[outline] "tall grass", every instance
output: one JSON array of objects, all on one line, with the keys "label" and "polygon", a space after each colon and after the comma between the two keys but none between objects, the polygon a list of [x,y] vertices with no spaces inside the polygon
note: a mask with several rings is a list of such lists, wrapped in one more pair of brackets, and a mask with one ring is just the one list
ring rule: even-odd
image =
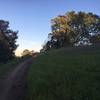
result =
[{"label": "tall grass", "polygon": [[70,49],[62,49],[51,51],[47,53],[43,54],[34,60],[33,64],[32,64],[28,73],[27,81],[28,85],[28,89],[27,100],[100,100],[100,49],[90,48],[85,49],[73,48]]},{"label": "tall grass", "polygon": [[0,76],[1,76],[11,69],[11,68],[16,67],[14,66],[20,62],[20,58],[14,58],[14,59],[4,64],[5,63],[0,63]]}]

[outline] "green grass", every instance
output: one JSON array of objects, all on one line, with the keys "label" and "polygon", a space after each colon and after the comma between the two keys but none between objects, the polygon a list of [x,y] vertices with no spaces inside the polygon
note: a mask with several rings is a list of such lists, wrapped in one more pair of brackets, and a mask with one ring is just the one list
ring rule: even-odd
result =
[{"label": "green grass", "polygon": [[4,75],[4,74],[10,70],[10,69],[16,67],[14,66],[20,62],[20,58],[16,58],[12,60],[5,64],[1,63],[0,64],[0,76]]},{"label": "green grass", "polygon": [[29,70],[27,79],[28,87],[27,100],[100,100],[100,48],[91,47],[89,48],[75,48],[61,49],[48,52],[42,55],[35,59]]},{"label": "green grass", "polygon": [[14,68],[20,63],[30,58],[32,56],[28,55],[30,56],[20,57],[16,57],[8,62],[4,64],[5,63],[0,63],[0,77],[2,77],[2,75],[5,75],[7,71],[8,73],[10,69],[12,70]]}]

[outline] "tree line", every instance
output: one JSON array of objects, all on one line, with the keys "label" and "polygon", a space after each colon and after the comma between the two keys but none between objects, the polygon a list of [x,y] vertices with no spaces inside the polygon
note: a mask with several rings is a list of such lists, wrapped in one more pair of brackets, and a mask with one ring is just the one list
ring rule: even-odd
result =
[{"label": "tree line", "polygon": [[[100,43],[100,16],[92,13],[79,12],[71,11],[72,12],[67,12],[67,13],[63,15],[59,15],[51,20],[51,33],[48,34],[48,41],[44,44],[42,50],[41,48],[41,52],[48,51],[48,50],[57,48],[73,46],[78,46],[91,45],[95,44]],[[13,30],[9,28],[9,22],[4,20],[0,20],[0,63],[2,62],[6,62],[14,58],[15,56],[15,52],[14,52],[18,46],[16,43],[16,41],[18,38],[18,31],[13,31]],[[27,50],[23,52],[23,55],[26,55],[28,53]]]},{"label": "tree line", "polygon": [[52,19],[51,20],[51,33],[48,34],[48,41],[43,45],[43,49],[40,51],[45,51],[49,50],[53,48],[58,48],[72,46],[77,46],[92,45],[96,43],[100,43],[100,16],[92,13],[78,12],[77,13],[74,11],[70,11],[72,12],[67,12],[66,14],[62,15],[60,15]]}]

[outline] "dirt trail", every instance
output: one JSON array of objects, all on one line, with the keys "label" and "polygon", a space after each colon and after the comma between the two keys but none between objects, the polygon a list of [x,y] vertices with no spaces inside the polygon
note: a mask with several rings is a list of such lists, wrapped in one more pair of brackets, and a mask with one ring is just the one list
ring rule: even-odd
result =
[{"label": "dirt trail", "polygon": [[24,61],[17,66],[13,71],[9,72],[6,76],[2,77],[2,79],[0,79],[0,100],[24,100],[24,99],[26,92],[27,85],[26,84],[26,77],[27,71],[33,59],[34,58],[30,58],[30,59]]}]

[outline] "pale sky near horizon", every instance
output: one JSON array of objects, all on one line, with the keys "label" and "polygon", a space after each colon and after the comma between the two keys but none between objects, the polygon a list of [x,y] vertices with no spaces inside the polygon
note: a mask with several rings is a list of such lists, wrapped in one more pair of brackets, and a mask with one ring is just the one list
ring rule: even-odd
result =
[{"label": "pale sky near horizon", "polygon": [[23,51],[22,50],[26,49],[38,51],[40,50],[41,46],[47,38],[48,33],[50,33],[51,32],[50,21],[52,18],[56,16],[61,14],[61,15],[66,13],[66,12],[74,10],[75,11],[79,11],[92,12],[98,15],[100,15],[100,0],[0,0],[0,19],[2,19],[6,20],[10,22],[10,28],[11,28],[16,31],[17,30],[19,30],[18,38],[17,43],[19,46],[17,50],[17,54],[18,54]]}]

